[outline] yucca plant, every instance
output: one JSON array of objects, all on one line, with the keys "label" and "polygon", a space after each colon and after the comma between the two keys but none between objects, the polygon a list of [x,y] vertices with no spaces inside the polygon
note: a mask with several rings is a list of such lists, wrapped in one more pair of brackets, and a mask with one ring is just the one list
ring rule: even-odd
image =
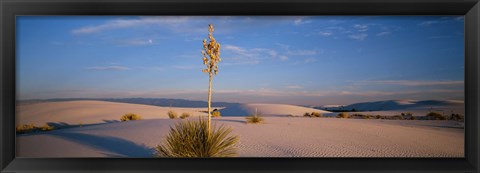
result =
[{"label": "yucca plant", "polygon": [[156,148],[156,155],[159,157],[229,157],[237,155],[235,145],[238,141],[240,137],[230,135],[232,128],[227,128],[222,125],[217,127],[215,125],[210,133],[208,129],[208,121],[201,117],[199,119],[179,122],[175,126],[170,128],[170,131],[166,138],[165,144],[158,145]]},{"label": "yucca plant", "polygon": [[206,69],[203,69],[202,72],[207,73],[208,73],[209,77],[208,99],[208,131],[210,131],[211,119],[211,115],[212,85],[212,80],[214,75],[217,75],[218,71],[218,67],[217,63],[221,61],[220,54],[220,44],[214,39],[213,34],[214,28],[212,24],[209,24],[209,35],[208,33],[209,40],[207,44],[207,39],[203,39],[203,49],[201,52],[202,54],[203,64],[206,65]]}]

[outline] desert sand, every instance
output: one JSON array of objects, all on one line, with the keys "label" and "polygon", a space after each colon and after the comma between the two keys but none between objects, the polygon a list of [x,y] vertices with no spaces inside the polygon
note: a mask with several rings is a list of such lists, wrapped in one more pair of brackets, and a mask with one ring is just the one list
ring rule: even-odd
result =
[{"label": "desert sand", "polygon": [[[291,113],[287,106],[254,104],[253,106],[267,115],[263,124],[246,124],[245,117],[222,117],[213,119],[214,124],[227,126],[233,129],[232,134],[240,136],[240,140],[237,145],[239,157],[464,157],[464,134],[463,123],[454,121],[391,120],[376,120],[272,116],[276,113],[265,111],[270,109],[277,110],[281,109],[288,114],[294,114],[297,108],[293,105]],[[198,108],[168,108],[130,104],[90,101],[74,101],[72,102],[38,103],[18,108],[19,122],[29,123],[46,121],[53,122],[67,122],[73,124],[68,127],[51,131],[17,135],[17,157],[153,157],[155,146],[163,142],[171,126],[178,122],[192,120],[198,117],[191,117],[185,120],[177,119],[167,119],[166,111],[173,109],[178,113],[182,111],[191,111],[197,115],[201,115]],[[145,119],[141,120],[124,122],[103,120],[117,120],[126,112],[133,112],[139,114]],[[80,121],[84,122],[83,126],[74,125]],[[40,117],[34,115],[44,115],[50,113],[51,116]]]},{"label": "desert sand", "polygon": [[238,104],[240,105],[225,108],[221,109],[222,115],[231,116],[246,116],[255,114],[256,111],[258,115],[268,116],[302,116],[306,113],[316,112],[324,114],[330,113],[332,112],[322,110],[304,107],[292,105],[282,104]]},{"label": "desert sand", "polygon": [[[39,126],[47,123],[52,124],[65,125],[94,124],[119,121],[120,117],[127,113],[135,113],[141,115],[142,119],[168,119],[167,111],[175,111],[179,116],[184,112],[189,113],[193,116],[206,116],[207,108],[193,108],[165,107],[136,104],[101,101],[63,101],[61,102],[50,102],[30,104],[21,104],[17,106],[17,124],[32,124]],[[327,111],[320,110],[298,106],[281,104],[238,104],[240,105],[226,108],[222,107],[215,107],[211,109],[220,109],[222,116],[242,116],[253,115],[257,109],[257,113],[267,116],[283,116],[290,115],[301,116],[306,112],[313,112],[330,113]]]},{"label": "desert sand", "polygon": [[135,113],[140,114],[143,119],[161,119],[168,118],[167,112],[171,110],[176,112],[179,116],[184,112],[190,113],[192,116],[205,115],[207,114],[199,111],[205,111],[208,109],[198,108],[186,108],[164,107],[136,104],[120,103],[101,101],[65,101],[63,102],[50,102],[40,103],[21,105],[17,106],[17,113],[16,120],[17,124],[32,124],[40,126],[46,123],[65,125],[94,124],[119,121],[121,116],[127,113]]},{"label": "desert sand", "polygon": [[451,100],[384,100],[386,101],[366,102],[353,104],[344,106],[328,105],[324,106],[324,108],[335,109],[351,110],[354,109],[358,111],[350,113],[357,113],[367,115],[379,115],[388,116],[399,115],[402,113],[411,113],[415,116],[423,116],[432,111],[440,113],[445,115],[458,114],[465,115],[465,105],[463,101]]}]

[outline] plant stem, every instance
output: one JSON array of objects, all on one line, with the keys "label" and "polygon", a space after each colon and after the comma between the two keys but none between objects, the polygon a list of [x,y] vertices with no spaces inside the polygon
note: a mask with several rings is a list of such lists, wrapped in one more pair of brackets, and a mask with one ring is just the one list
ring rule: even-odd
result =
[{"label": "plant stem", "polygon": [[208,132],[210,137],[210,133],[211,129],[210,131],[211,121],[211,98],[212,82],[212,72],[210,72],[209,75],[209,83],[208,98]]}]

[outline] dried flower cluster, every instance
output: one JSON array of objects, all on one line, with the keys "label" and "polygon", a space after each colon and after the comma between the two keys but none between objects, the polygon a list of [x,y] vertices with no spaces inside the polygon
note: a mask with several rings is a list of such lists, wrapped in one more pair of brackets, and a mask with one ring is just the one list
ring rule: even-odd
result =
[{"label": "dried flower cluster", "polygon": [[203,62],[207,67],[208,68],[202,70],[203,72],[212,74],[212,73],[216,75],[218,72],[218,67],[217,63],[221,61],[220,54],[220,44],[214,39],[213,34],[214,29],[212,24],[209,24],[209,40],[210,40],[207,45],[207,39],[203,39],[203,46],[204,50],[201,51],[201,52],[203,56]]}]

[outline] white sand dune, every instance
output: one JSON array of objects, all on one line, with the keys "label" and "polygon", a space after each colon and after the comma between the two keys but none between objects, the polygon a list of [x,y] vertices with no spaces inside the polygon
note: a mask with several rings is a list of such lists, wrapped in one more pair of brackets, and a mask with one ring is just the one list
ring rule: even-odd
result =
[{"label": "white sand dune", "polygon": [[[330,114],[325,111],[298,106],[275,104],[241,104],[237,107],[229,107],[221,110],[223,117],[213,119],[217,125],[223,124],[234,129],[232,133],[239,136],[238,153],[240,157],[464,157],[464,133],[463,124],[455,121],[389,120],[374,120],[323,118],[288,117],[278,115],[290,115],[301,116],[306,112],[321,112],[325,114]],[[207,115],[201,112],[207,108],[174,108],[100,101],[66,101],[29,104],[17,106],[17,124],[30,124],[41,125],[45,123],[64,123],[72,126],[51,131],[27,134],[17,136],[17,157],[151,157],[154,153],[154,148],[163,141],[170,128],[175,122],[186,121],[178,119],[168,119],[167,111],[172,110],[178,113],[188,112],[194,115]],[[262,124],[245,124],[245,117],[234,116],[230,117],[224,115],[231,111],[232,115],[246,115],[254,113],[255,109],[264,116],[266,123]],[[124,122],[119,122],[120,116],[130,112],[140,114],[144,120]],[[193,117],[188,120],[197,118]]]},{"label": "white sand dune", "polygon": [[[351,119],[322,118],[288,117],[265,117],[265,124],[245,124],[245,117],[222,117],[213,119],[217,125],[223,124],[234,129],[231,133],[239,136],[238,153],[240,157],[464,157],[464,132],[457,122],[449,121],[427,121],[413,120],[409,121],[393,120],[373,120]],[[163,141],[165,136],[168,132],[170,126],[177,122],[186,120],[174,119],[150,119],[134,121],[110,123],[63,129],[47,132],[33,134],[19,135],[17,139],[17,157],[152,157],[154,153],[154,148]]]},{"label": "white sand dune", "polygon": [[[393,110],[410,108],[439,107],[452,107],[463,106],[464,102],[463,101],[453,100],[383,100],[385,101],[364,102],[347,105],[342,107],[347,110],[349,109],[366,110],[372,110],[376,111],[383,110]],[[336,107],[339,108],[341,107]]]},{"label": "white sand dune", "polygon": [[[199,111],[207,111],[207,108],[189,108],[167,107],[163,107],[147,105],[99,101],[73,101],[51,102],[17,105],[17,124],[27,124],[42,125],[46,123],[62,125],[95,124],[115,121],[119,121],[120,117],[127,113],[134,113],[138,114],[144,119],[161,119],[168,118],[167,112],[171,110],[176,112],[180,116],[181,113],[186,112],[194,116],[202,115],[205,116],[208,114]],[[307,112],[312,112],[329,113],[331,112],[316,109],[298,106],[282,104],[237,104],[239,105],[223,108],[219,108],[222,116],[245,116],[254,114],[256,110],[260,114],[266,116],[287,116],[285,115],[302,116]]]},{"label": "white sand dune", "polygon": [[358,112],[351,112],[354,113],[358,113],[374,115],[382,115],[386,116],[393,115],[398,115],[409,112],[414,114],[414,116],[423,116],[431,111],[449,115],[453,113],[465,115],[465,107],[464,102],[460,101],[452,100],[421,100],[423,101],[415,100],[387,100],[383,101],[367,102],[353,104],[341,107],[327,107],[328,110],[352,110],[354,109]]},{"label": "white sand dune", "polygon": [[328,111],[320,110],[316,109],[299,106],[283,104],[237,104],[239,105],[227,107],[220,110],[222,115],[227,116],[246,116],[255,114],[255,110],[259,114],[266,116],[285,116],[289,115],[298,116],[302,116],[306,113],[316,112],[323,113],[331,113]]},{"label": "white sand dune", "polygon": [[135,113],[140,115],[144,119],[159,119],[168,118],[167,112],[171,110],[176,112],[180,116],[183,112],[190,113],[192,116],[205,115],[207,114],[199,111],[206,111],[206,108],[187,108],[165,107],[124,103],[119,103],[103,101],[65,101],[61,102],[48,102],[22,105],[18,105],[16,111],[17,111],[16,122],[18,124],[32,124],[40,126],[46,123],[52,123],[62,125],[95,124],[115,121],[119,121],[121,116],[127,113]]}]

